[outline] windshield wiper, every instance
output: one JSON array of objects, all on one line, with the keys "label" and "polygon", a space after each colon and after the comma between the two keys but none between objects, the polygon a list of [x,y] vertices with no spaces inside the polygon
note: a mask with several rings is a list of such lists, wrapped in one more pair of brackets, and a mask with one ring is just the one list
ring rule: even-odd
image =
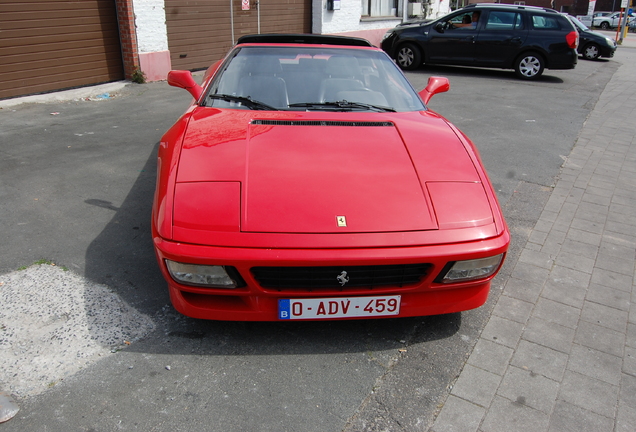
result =
[{"label": "windshield wiper", "polygon": [[251,109],[260,110],[267,110],[278,111],[279,109],[258,101],[254,100],[249,97],[238,96],[223,94],[211,94],[207,97],[211,99],[222,100],[228,102],[235,102],[240,103],[245,105]]},{"label": "windshield wiper", "polygon": [[396,112],[396,110],[390,107],[369,104],[358,102],[351,102],[344,100],[339,101],[331,102],[318,102],[296,103],[290,104],[289,107],[321,108],[331,108],[339,110],[366,109],[378,111],[383,112]]}]

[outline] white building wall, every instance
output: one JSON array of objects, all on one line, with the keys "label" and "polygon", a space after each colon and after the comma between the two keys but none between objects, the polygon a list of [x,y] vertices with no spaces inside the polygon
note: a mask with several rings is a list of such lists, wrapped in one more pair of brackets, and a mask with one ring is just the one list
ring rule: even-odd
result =
[{"label": "white building wall", "polygon": [[145,53],[168,50],[168,44],[166,20],[164,5],[164,0],[133,0],[133,6],[137,31],[137,36],[138,48],[140,53]]},{"label": "white building wall", "polygon": [[167,75],[171,68],[170,53],[168,47],[167,27],[166,23],[165,6],[164,0],[133,0],[133,8],[135,16],[135,21],[140,69],[143,73],[147,81],[156,81],[166,79]]},{"label": "white building wall", "polygon": [[[450,6],[450,2],[447,0],[432,0],[430,7],[430,12],[431,12],[427,18],[435,19],[443,16],[451,12]],[[491,0],[483,0],[483,2],[487,2]]]},{"label": "white building wall", "polygon": [[322,34],[330,34],[364,30],[382,29],[394,27],[397,23],[401,22],[401,17],[396,17],[393,19],[365,21],[361,21],[361,15],[362,9],[361,4],[361,0],[340,0],[341,9],[332,11],[327,10],[327,0],[313,0],[313,33]]},{"label": "white building wall", "polygon": [[[378,46],[379,41],[386,30],[392,28],[406,18],[405,13],[398,17],[385,19],[369,18],[362,19],[362,0],[340,0],[340,10],[327,10],[327,0],[313,0],[312,7],[312,33],[317,34],[329,34],[352,35],[366,38]],[[436,18],[450,12],[449,0],[432,0],[430,5],[428,18]],[[403,10],[402,4],[406,4],[409,0],[401,0],[399,10]]]}]

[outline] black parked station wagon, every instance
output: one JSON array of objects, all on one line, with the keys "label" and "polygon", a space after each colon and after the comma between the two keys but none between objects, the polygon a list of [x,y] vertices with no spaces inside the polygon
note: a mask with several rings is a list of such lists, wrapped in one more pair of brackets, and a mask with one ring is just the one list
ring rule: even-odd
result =
[{"label": "black parked station wagon", "polygon": [[537,79],[545,69],[573,69],[577,62],[577,49],[579,36],[573,24],[564,16],[553,9],[525,6],[494,4],[472,4],[436,20],[418,22],[393,28],[385,34],[381,46],[397,63],[403,70],[414,70],[424,64],[441,64],[513,69],[521,79]]}]

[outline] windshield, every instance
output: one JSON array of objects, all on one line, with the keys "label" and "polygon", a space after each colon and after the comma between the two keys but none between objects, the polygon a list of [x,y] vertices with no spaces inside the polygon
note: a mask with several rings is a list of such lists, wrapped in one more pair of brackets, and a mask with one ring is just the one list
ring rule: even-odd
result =
[{"label": "windshield", "polygon": [[229,57],[211,84],[204,105],[221,108],[246,109],[265,109],[310,111],[414,111],[426,109],[421,100],[399,69],[384,52],[373,50],[325,47],[313,45],[295,45],[291,46],[252,46],[238,47]]},{"label": "windshield", "polygon": [[569,17],[568,17],[575,26],[584,31],[588,31],[589,29],[588,27],[576,18],[571,16]]}]

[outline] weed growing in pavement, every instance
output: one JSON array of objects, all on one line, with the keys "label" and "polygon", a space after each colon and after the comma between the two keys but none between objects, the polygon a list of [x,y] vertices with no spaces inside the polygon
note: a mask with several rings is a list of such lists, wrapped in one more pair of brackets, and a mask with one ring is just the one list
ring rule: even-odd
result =
[{"label": "weed growing in pavement", "polygon": [[[21,271],[25,270],[31,266],[36,265],[47,265],[56,266],[56,264],[52,261],[46,259],[42,259],[36,261],[30,265],[28,266],[22,266],[18,267],[17,271]],[[60,268],[64,271],[68,271],[69,269],[68,268],[64,266],[60,266],[59,268]]]},{"label": "weed growing in pavement", "polygon": [[140,84],[142,84],[146,82],[146,76],[144,72],[136,68],[132,74],[131,80],[135,83]]}]

